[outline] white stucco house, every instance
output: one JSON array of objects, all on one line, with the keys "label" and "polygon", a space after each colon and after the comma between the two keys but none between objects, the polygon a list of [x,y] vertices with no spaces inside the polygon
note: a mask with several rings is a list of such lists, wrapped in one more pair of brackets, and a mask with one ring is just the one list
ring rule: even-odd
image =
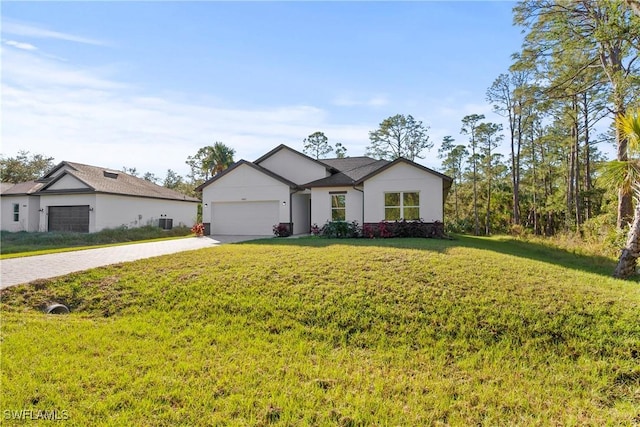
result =
[{"label": "white stucco house", "polygon": [[359,225],[377,224],[381,221],[408,220],[422,220],[426,222],[443,222],[443,204],[452,183],[452,178],[413,162],[402,158],[393,161],[377,160],[367,157],[353,157],[317,160],[284,145],[280,145],[253,162],[241,160],[199,186],[197,190],[202,192],[203,220],[212,235],[272,235],[274,225],[286,225],[293,234],[308,234],[312,224],[322,226],[328,221],[357,221]]},{"label": "white stucco house", "polygon": [[39,180],[11,185],[3,183],[0,198],[1,209],[0,214],[1,229],[14,232],[21,231],[59,231],[96,232],[107,228],[128,227],[132,228],[148,225],[160,226],[164,228],[181,225],[190,227],[196,222],[199,199],[183,195],[175,191],[125,173],[99,167],[64,161],[56,166]]}]

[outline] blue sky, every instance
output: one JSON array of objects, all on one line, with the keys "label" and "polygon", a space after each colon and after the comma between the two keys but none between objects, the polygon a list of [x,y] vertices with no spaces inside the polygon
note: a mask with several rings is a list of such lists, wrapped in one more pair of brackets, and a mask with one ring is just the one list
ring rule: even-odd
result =
[{"label": "blue sky", "polygon": [[467,114],[485,114],[488,120],[500,121],[484,98],[487,89],[499,74],[508,71],[511,54],[519,50],[522,38],[520,29],[512,26],[512,2],[476,2],[2,2],[2,155],[13,156],[21,149],[54,157],[56,162],[66,160],[118,169],[125,166],[164,177],[168,168],[185,175],[189,172],[184,160],[202,147],[220,140],[236,150],[236,159],[254,160],[280,143],[302,150],[302,140],[315,131],[323,131],[332,143],[342,142],[350,156],[363,155],[369,142],[368,132],[376,129],[382,120],[396,114],[410,114],[427,126],[434,146],[419,163],[438,168],[437,149],[443,136],[452,135],[459,143],[467,140],[459,134],[461,119]]}]

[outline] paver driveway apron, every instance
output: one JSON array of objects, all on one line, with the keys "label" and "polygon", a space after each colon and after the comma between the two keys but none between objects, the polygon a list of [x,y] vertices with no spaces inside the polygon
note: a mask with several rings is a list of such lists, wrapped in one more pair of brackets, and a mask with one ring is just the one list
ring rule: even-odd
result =
[{"label": "paver driveway apron", "polygon": [[34,280],[54,277],[102,266],[180,252],[216,246],[222,243],[229,243],[256,239],[266,236],[223,236],[214,238],[207,237],[178,239],[101,248],[45,255],[0,260],[0,289],[24,283],[28,283]]}]

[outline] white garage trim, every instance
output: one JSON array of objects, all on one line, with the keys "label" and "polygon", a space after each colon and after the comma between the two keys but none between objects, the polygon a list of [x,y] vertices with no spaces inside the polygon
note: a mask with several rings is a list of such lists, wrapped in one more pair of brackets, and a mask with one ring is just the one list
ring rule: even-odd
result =
[{"label": "white garage trim", "polygon": [[273,235],[273,226],[279,224],[279,201],[275,200],[268,201],[215,202],[211,202],[212,210],[212,223],[211,227],[213,235]]}]

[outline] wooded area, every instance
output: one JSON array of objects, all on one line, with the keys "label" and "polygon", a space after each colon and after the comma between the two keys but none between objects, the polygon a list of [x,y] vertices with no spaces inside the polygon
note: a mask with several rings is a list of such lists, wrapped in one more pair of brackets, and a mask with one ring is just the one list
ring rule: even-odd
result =
[{"label": "wooded area", "polygon": [[[500,139],[501,130],[498,125],[486,122],[483,115],[469,115],[461,119],[461,133],[468,135],[468,141],[456,141],[446,136],[439,151],[443,172],[456,179],[446,204],[446,216],[451,230],[479,234],[494,232],[529,232],[548,236],[565,231],[600,234],[625,228],[633,219],[632,190],[638,157],[637,150],[629,146],[628,137],[615,126],[616,119],[631,116],[639,105],[640,71],[638,58],[640,47],[640,17],[633,12],[631,2],[599,1],[560,2],[531,0],[519,2],[514,9],[514,23],[523,28],[525,38],[521,51],[513,55],[512,67],[499,76],[487,90],[487,101],[491,103],[494,111],[504,117],[507,125],[504,131],[509,155],[496,154],[495,148]],[[608,162],[602,152],[608,144],[615,149],[616,159]]]}]

